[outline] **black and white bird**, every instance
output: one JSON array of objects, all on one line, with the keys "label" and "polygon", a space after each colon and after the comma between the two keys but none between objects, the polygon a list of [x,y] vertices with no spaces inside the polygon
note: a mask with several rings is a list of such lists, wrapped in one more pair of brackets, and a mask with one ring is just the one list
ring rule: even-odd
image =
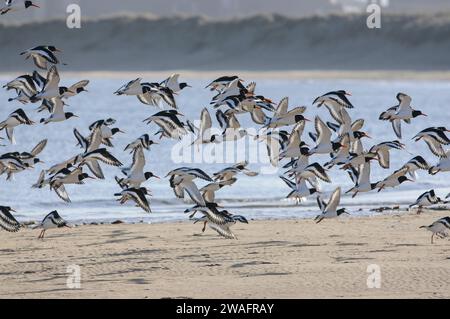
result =
[{"label": "black and white bird", "polygon": [[130,150],[130,154],[131,153],[136,149],[140,147],[141,147],[147,150],[150,150],[151,145],[155,144],[159,144],[158,143],[150,139],[149,135],[148,134],[144,134],[132,142],[127,145],[124,149],[124,151]]},{"label": "black and white bird", "polygon": [[227,180],[217,182],[213,182],[206,185],[199,190],[201,193],[206,203],[210,203],[215,202],[215,193],[221,189],[225,186],[229,186],[235,183],[237,179],[236,178],[232,178]]},{"label": "black and white bird", "polygon": [[122,169],[122,173],[127,177],[121,179],[115,178],[119,185],[123,186],[126,186],[126,188],[140,188],[142,183],[153,177],[158,179],[160,178],[149,171],[144,173],[144,169],[146,162],[143,150],[143,148],[139,147],[141,148],[136,148],[133,154],[133,161],[131,167]]},{"label": "black and white bird", "polygon": [[430,150],[435,156],[440,157],[446,157],[445,151],[441,145],[450,145],[450,139],[446,136],[446,132],[450,132],[447,128],[443,127],[431,127],[421,131],[412,138],[417,142],[420,140],[422,140],[426,143]]},{"label": "black and white bird", "polygon": [[306,106],[295,107],[289,111],[288,109],[289,101],[288,97],[284,97],[279,103],[276,109],[272,118],[268,122],[265,126],[269,128],[275,128],[292,125],[298,123],[302,121],[310,121],[302,115],[306,110]]},{"label": "black and white bird", "polygon": [[[206,205],[197,205],[190,209],[185,210],[185,213],[192,213],[190,219],[195,221],[193,223],[199,222],[203,222],[204,224],[202,231],[203,233],[205,231],[206,223],[212,229],[216,231],[220,236],[230,239],[237,239],[236,235],[230,229],[237,221],[248,224],[248,220],[244,216],[231,214],[227,210],[223,210],[219,211],[217,203],[209,203]],[[199,212],[204,215],[200,218],[194,218],[193,216],[195,212]]]},{"label": "black and white bird", "polygon": [[24,55],[26,59],[32,58],[36,66],[41,69],[48,69],[48,64],[55,65],[60,63],[58,59],[54,53],[61,52],[61,50],[51,45],[41,45],[29,49],[20,53],[20,55]]},{"label": "black and white bird", "polygon": [[47,144],[47,139],[40,141],[30,152],[12,152],[4,154],[0,156],[0,175],[7,173],[7,180],[11,180],[14,174],[25,170],[29,168],[33,168],[35,164],[40,163],[44,163],[36,156],[41,153]]},{"label": "black and white bird", "polygon": [[207,85],[205,88],[210,88],[212,92],[213,91],[215,90],[219,92],[228,86],[232,81],[236,80],[243,81],[239,79],[238,76],[223,76],[216,79]]},{"label": "black and white bird", "polygon": [[[417,171],[420,170],[424,170],[428,171],[431,167],[430,166],[425,159],[421,156],[415,156],[415,157],[411,159],[406,163],[402,166],[402,168],[406,168],[409,175],[413,180],[417,179]],[[449,171],[450,169],[450,160],[449,162]]]},{"label": "black and white bird", "polygon": [[431,232],[432,232],[431,240],[431,244],[435,243],[433,242],[434,236],[436,236],[440,238],[444,238],[449,236],[450,226],[450,217],[443,217],[432,223],[431,225],[427,226],[422,226],[419,228],[423,228]]},{"label": "black and white bird", "polygon": [[65,168],[56,173],[56,174],[45,180],[44,177],[44,170],[40,175],[37,183],[32,186],[36,188],[41,188],[48,184],[51,190],[54,190],[58,197],[69,204],[71,201],[67,192],[64,185],[75,184],[79,185],[84,184],[84,179],[94,179],[94,178],[83,172],[81,166],[76,168]]},{"label": "black and white bird", "polygon": [[450,150],[447,150],[445,153],[445,157],[441,157],[436,165],[431,166],[429,169],[429,174],[434,175],[440,172],[446,172],[450,171]]},{"label": "black and white bird", "polygon": [[71,112],[64,112],[64,105],[60,97],[53,97],[55,98],[51,98],[52,108],[51,115],[47,118],[41,118],[40,123],[45,124],[43,125],[55,122],[61,122],[67,120],[71,118],[77,118],[79,117]]},{"label": "black and white bird", "polygon": [[22,226],[11,213],[12,212],[17,212],[8,206],[0,206],[0,228],[1,228],[9,232],[17,232]]},{"label": "black and white bird", "polygon": [[185,82],[179,82],[179,78],[180,74],[172,74],[172,75],[160,83],[160,84],[165,86],[169,88],[173,93],[177,93],[187,87],[192,87]]},{"label": "black and white bird", "polygon": [[44,239],[46,230],[49,229],[66,227],[70,228],[70,227],[66,221],[60,216],[56,210],[53,211],[46,215],[39,225],[33,228],[36,229],[42,229],[38,237],[38,239]]},{"label": "black and white bird", "polygon": [[191,145],[196,145],[198,150],[200,146],[200,145],[205,144],[217,142],[221,142],[216,138],[217,135],[212,134],[212,122],[210,114],[207,108],[203,108],[201,112],[200,119],[200,125],[196,139],[193,141]]},{"label": "black and white bird", "polygon": [[397,170],[384,179],[384,180],[377,182],[375,188],[378,188],[378,192],[382,191],[383,189],[396,187],[403,183],[408,181],[413,182],[415,182],[404,175],[408,174],[406,173],[409,171],[405,168],[402,168]]},{"label": "black and white bird", "polygon": [[373,146],[370,148],[369,153],[376,154],[377,156],[378,161],[381,167],[387,169],[390,167],[390,155],[389,151],[392,149],[403,150],[405,147],[405,145],[398,141],[389,141],[387,142],[383,142]]},{"label": "black and white bird", "polygon": [[381,113],[379,117],[380,120],[390,121],[392,125],[394,131],[397,137],[401,139],[402,138],[401,129],[401,122],[403,121],[409,124],[413,118],[420,116],[427,116],[427,115],[418,110],[412,109],[411,104],[412,99],[409,95],[402,93],[398,93],[396,97],[399,103],[399,104],[390,108],[384,112]]},{"label": "black and white bird", "polygon": [[340,148],[348,146],[343,145],[339,142],[331,141],[331,136],[332,134],[328,126],[321,120],[319,116],[315,116],[315,120],[316,140],[316,145],[312,148],[311,148],[309,153],[310,155],[315,154],[327,154],[337,152]]},{"label": "black and white bird", "polygon": [[421,213],[423,207],[426,207],[438,204],[444,203],[441,198],[437,197],[433,188],[432,190],[425,192],[419,196],[415,202],[413,204],[409,205],[409,209],[410,209],[415,206],[417,206],[418,207],[417,214]]},{"label": "black and white bird", "polygon": [[75,96],[83,92],[88,92],[87,88],[85,87],[89,84],[89,80],[82,80],[68,87],[62,86],[60,87],[61,97],[67,99],[71,97]]},{"label": "black and white bird", "polygon": [[322,212],[320,215],[316,216],[314,220],[318,223],[327,218],[334,218],[339,216],[343,214],[349,214],[345,208],[337,209],[339,205],[341,196],[341,188],[339,187],[334,190],[327,204],[320,196],[317,197],[317,201],[318,205]]},{"label": "black and white bird", "polygon": [[291,190],[291,192],[285,197],[288,198],[293,199],[298,203],[302,202],[304,199],[311,195],[318,192],[318,190],[314,187],[309,187],[306,183],[306,179],[301,178],[295,182],[283,176],[279,176],[286,184]]},{"label": "black and white bird", "polygon": [[213,181],[210,176],[200,169],[196,168],[180,167],[169,172],[165,177],[170,177],[170,186],[173,190],[175,195],[179,198],[184,198],[184,192],[186,191],[190,197],[197,205],[204,206],[206,204],[204,199],[196,184],[192,181],[197,178],[210,182],[214,182]]},{"label": "black and white bird", "polygon": [[149,213],[151,213],[150,205],[146,196],[146,195],[150,195],[150,192],[145,187],[142,187],[138,188],[129,188],[123,189],[120,193],[116,193],[113,195],[121,197],[116,200],[120,202],[120,204],[123,204],[130,200],[134,201],[137,206],[141,208],[145,211]]},{"label": "black and white bird", "polygon": [[215,182],[216,181],[227,181],[232,179],[236,177],[237,174],[242,173],[248,176],[253,177],[258,175],[258,172],[252,171],[247,168],[248,164],[249,165],[248,161],[242,161],[230,167],[228,167],[217,172],[213,174]]},{"label": "black and white bird", "polygon": [[184,135],[188,134],[184,124],[177,116],[184,116],[176,110],[164,110],[166,111],[161,111],[154,114],[148,118],[142,121],[148,124],[153,122],[160,127],[161,131],[161,138],[164,137],[175,139],[181,139]]},{"label": "black and white bird", "polygon": [[336,91],[332,91],[325,94],[316,98],[313,102],[313,104],[317,104],[317,107],[321,107],[323,104],[327,107],[332,117],[337,121],[341,121],[341,115],[340,110],[343,108],[354,108],[353,104],[348,100],[347,96],[351,96],[351,94],[344,90],[340,90]]},{"label": "black and white bird", "polygon": [[31,1],[17,0],[6,0],[5,5],[5,6],[0,9],[0,15],[4,15],[5,14],[19,11],[27,9],[34,7],[35,8],[40,8],[38,5]]},{"label": "black and white bird", "polygon": [[2,122],[0,122],[0,131],[4,129],[9,140],[12,144],[15,144],[14,133],[14,128],[19,125],[31,125],[35,123],[27,117],[26,113],[22,110],[24,109],[19,108],[10,114],[7,119],[6,119]]},{"label": "black and white bird", "polygon": [[377,183],[371,183],[370,180],[370,175],[371,171],[370,162],[371,158],[367,157],[364,164],[360,165],[357,176],[355,176],[356,180],[356,182],[355,186],[347,191],[346,190],[346,194],[349,193],[353,193],[352,198],[354,198],[358,193],[367,192],[373,190],[377,187]]}]

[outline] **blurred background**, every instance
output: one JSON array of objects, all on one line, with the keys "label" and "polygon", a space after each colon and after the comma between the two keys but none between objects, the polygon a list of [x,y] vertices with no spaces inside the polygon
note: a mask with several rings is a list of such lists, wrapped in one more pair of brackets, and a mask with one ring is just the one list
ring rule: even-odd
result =
[{"label": "blurred background", "polygon": [[45,5],[42,10],[29,11],[29,15],[20,17],[5,17],[9,21],[28,21],[30,18],[34,20],[43,20],[51,18],[59,18],[65,14],[65,10],[68,4],[77,3],[83,8],[83,15],[90,17],[96,17],[124,12],[133,13],[151,13],[157,15],[200,15],[215,18],[226,18],[241,17],[264,13],[275,13],[295,17],[302,17],[316,14],[349,13],[365,12],[366,6],[373,2],[378,3],[384,7],[386,13],[435,13],[444,10],[450,10],[450,0],[383,0],[379,1],[365,0],[280,0],[276,1],[270,0],[152,0],[71,0],[41,0],[40,2]]},{"label": "blurred background", "polygon": [[[313,1],[299,0],[216,0],[180,0],[174,1],[152,0],[92,0],[36,0],[42,9],[32,9],[0,17],[0,71],[24,71],[28,66],[17,53],[34,46],[44,44],[52,44],[63,49],[66,70],[80,71],[103,70],[124,71],[209,70],[273,71],[300,70],[424,70],[445,71],[450,67],[450,0],[420,0],[317,0]],[[81,8],[82,20],[81,29],[69,29],[66,25],[66,8],[69,3],[78,3]],[[366,11],[368,3],[377,2],[382,8],[381,29],[368,29],[366,21],[369,15]]]}]

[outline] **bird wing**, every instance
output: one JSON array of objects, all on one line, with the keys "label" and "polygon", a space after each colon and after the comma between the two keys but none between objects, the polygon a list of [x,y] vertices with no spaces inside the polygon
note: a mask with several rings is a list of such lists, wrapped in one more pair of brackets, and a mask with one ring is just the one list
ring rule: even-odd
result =
[{"label": "bird wing", "polygon": [[203,137],[206,133],[210,134],[211,133],[210,131],[212,126],[212,122],[210,114],[207,108],[203,108],[200,118],[200,136]]},{"label": "bird wing", "polygon": [[396,119],[392,121],[391,122],[392,126],[395,133],[397,137],[401,139],[402,138],[401,129],[401,120]]},{"label": "bird wing", "polygon": [[326,206],[325,211],[333,212],[336,211],[337,208],[340,202],[341,192],[341,188],[339,187],[335,189],[335,190],[332,194],[328,203]]},{"label": "bird wing", "polygon": [[131,171],[130,174],[131,176],[132,172],[139,172],[143,171],[145,164],[146,163],[144,153],[142,147],[137,147],[139,148],[136,148],[133,154],[133,162],[130,171]]},{"label": "bird wing", "polygon": [[74,84],[67,89],[72,92],[77,93],[77,91],[79,88],[83,88],[89,84],[89,80],[83,80]]},{"label": "bird wing", "polygon": [[426,136],[422,138],[426,143],[433,154],[439,157],[445,157],[446,155],[445,151],[443,149],[441,144],[435,139],[432,137]]},{"label": "bird wing", "polygon": [[105,178],[100,165],[99,165],[98,161],[95,160],[91,161],[85,162],[91,172],[98,178],[100,179],[104,179]]},{"label": "bird wing", "polygon": [[0,210],[0,227],[7,231],[12,232],[16,232],[20,229],[21,225],[20,224],[9,211],[5,210],[1,209],[3,210]]},{"label": "bird wing", "polygon": [[57,69],[56,66],[52,66],[48,72],[47,75],[46,80],[46,84],[44,88],[44,91],[51,89],[58,89],[60,80],[60,77]]},{"label": "bird wing", "polygon": [[198,189],[198,188],[194,182],[189,180],[184,179],[182,183],[184,189],[195,203],[202,206],[205,206],[205,202],[203,197]]},{"label": "bird wing", "polygon": [[47,144],[47,139],[45,139],[41,141],[31,150],[30,154],[34,157],[41,153],[46,146]]},{"label": "bird wing", "polygon": [[320,118],[321,117],[317,116],[315,118],[315,129],[318,135],[317,142],[317,144],[326,143],[330,141],[331,137],[331,132],[329,128],[326,125]]},{"label": "bird wing", "polygon": [[274,117],[277,117],[282,115],[286,113],[287,113],[288,105],[288,97],[284,97],[279,103],[275,111]]},{"label": "bird wing", "polygon": [[58,187],[54,188],[54,190],[58,197],[59,197],[66,202],[70,203],[71,201],[67,192],[66,191],[64,184],[62,184]]}]

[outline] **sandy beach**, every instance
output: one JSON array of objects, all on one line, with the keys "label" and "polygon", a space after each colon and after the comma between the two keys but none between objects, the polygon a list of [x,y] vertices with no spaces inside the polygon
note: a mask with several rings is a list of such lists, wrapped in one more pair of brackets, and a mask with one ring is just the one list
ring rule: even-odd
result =
[{"label": "sandy beach", "polygon": [[[267,220],[235,225],[234,230],[239,240],[220,239],[211,229],[200,235],[201,225],[184,222],[168,224],[139,224],[89,225],[49,231],[45,240],[37,240],[38,230],[25,229],[17,233],[0,232],[0,298],[273,298],[419,298],[450,298],[450,242],[446,239],[438,239],[433,246],[429,243],[431,233],[418,228],[450,213],[446,211],[427,211],[420,215],[396,212],[370,217],[352,217],[328,220],[316,225],[312,220]],[[367,266],[377,264],[381,271],[381,288],[367,288]],[[67,285],[68,265],[79,265],[81,273],[80,289],[69,289]]]}]

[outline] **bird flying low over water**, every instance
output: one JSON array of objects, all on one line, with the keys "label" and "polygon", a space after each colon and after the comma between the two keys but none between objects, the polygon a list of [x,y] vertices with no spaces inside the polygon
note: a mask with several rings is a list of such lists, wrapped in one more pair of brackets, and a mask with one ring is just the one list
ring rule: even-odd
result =
[{"label": "bird flying low over water", "polygon": [[412,138],[414,140],[417,142],[423,140],[427,145],[432,153],[436,156],[441,158],[446,157],[446,153],[442,146],[443,145],[450,145],[450,139],[446,136],[446,132],[450,132],[450,130],[445,127],[431,127],[421,131]]},{"label": "bird flying low over water", "polygon": [[14,128],[19,125],[31,125],[35,123],[27,117],[26,113],[22,110],[24,109],[19,108],[10,114],[7,119],[6,119],[2,122],[0,122],[0,131],[4,129],[9,140],[12,144],[15,144],[14,133]]},{"label": "bird flying low over water", "polygon": [[32,58],[35,64],[38,68],[46,70],[48,68],[48,64],[55,65],[60,63],[58,59],[54,53],[61,52],[61,50],[52,45],[40,45],[21,52],[20,55],[24,55],[26,59]]},{"label": "bird flying low over water", "polygon": [[148,191],[146,187],[135,188],[134,189],[133,187],[124,189],[119,193],[113,195],[121,197],[116,200],[120,202],[120,204],[123,204],[130,200],[134,201],[136,205],[137,206],[141,208],[145,211],[149,213],[151,213],[150,205],[146,196],[151,194],[149,190]]},{"label": "bird flying low over water", "polygon": [[196,168],[180,167],[169,172],[165,177],[170,177],[170,186],[173,190],[175,195],[179,198],[184,198],[184,192],[186,191],[190,197],[197,205],[204,206],[206,204],[204,199],[196,184],[192,181],[197,178],[210,182],[214,182],[213,181],[210,176],[200,169]]},{"label": "bird flying low over water", "polygon": [[322,213],[315,218],[316,223],[320,223],[323,219],[330,218],[334,218],[339,216],[345,213],[345,214],[349,214],[346,210],[345,208],[337,209],[338,205],[339,206],[341,194],[341,188],[339,187],[335,189],[335,190],[330,197],[328,203],[322,200],[320,196],[317,197],[317,201],[318,205],[322,212]]},{"label": "bird flying low over water", "polygon": [[0,9],[0,15],[2,15],[19,11],[31,8],[40,8],[37,4],[32,1],[16,0],[6,0],[5,5],[5,6]]},{"label": "bird flying low over water", "polygon": [[394,131],[397,137],[401,139],[402,138],[401,129],[401,122],[403,121],[409,124],[413,118],[420,116],[427,116],[427,115],[418,110],[412,109],[411,105],[411,98],[409,95],[402,93],[398,93],[396,97],[399,103],[399,104],[390,108],[386,111],[381,113],[379,117],[380,120],[389,121],[391,122]]}]

